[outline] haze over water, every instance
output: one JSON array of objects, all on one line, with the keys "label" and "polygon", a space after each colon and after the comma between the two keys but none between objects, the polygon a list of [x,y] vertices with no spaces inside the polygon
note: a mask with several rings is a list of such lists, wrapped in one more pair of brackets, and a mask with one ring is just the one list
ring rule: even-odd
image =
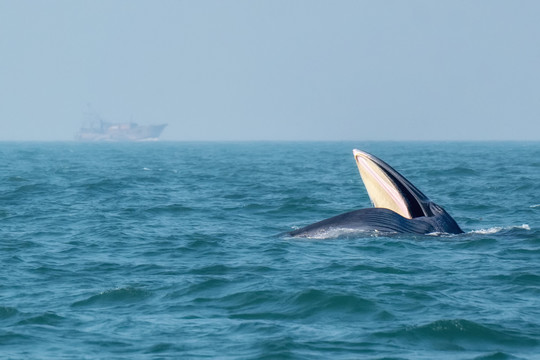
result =
[{"label": "haze over water", "polygon": [[169,124],[162,138],[166,140],[334,140],[540,140],[540,73],[538,65],[540,61],[540,2],[532,0],[508,1],[493,0],[451,1],[410,0],[400,1],[343,0],[336,2],[313,0],[230,1],[122,0],[70,1],[0,0],[0,140],[72,140],[82,123],[88,103],[107,121],[132,121],[142,124]]},{"label": "haze over water", "polygon": [[[540,144],[523,142],[423,142],[360,142],[164,143],[0,143],[0,158],[3,169],[0,178],[0,352],[4,358],[20,359],[99,358],[121,359],[208,358],[233,359],[360,359],[535,359],[540,352],[539,270],[540,240]],[[370,206],[351,152],[355,147],[373,153],[392,165],[435,202],[443,206],[461,226],[466,234],[437,236],[358,234],[323,240],[287,238],[279,234],[349,210]]]}]

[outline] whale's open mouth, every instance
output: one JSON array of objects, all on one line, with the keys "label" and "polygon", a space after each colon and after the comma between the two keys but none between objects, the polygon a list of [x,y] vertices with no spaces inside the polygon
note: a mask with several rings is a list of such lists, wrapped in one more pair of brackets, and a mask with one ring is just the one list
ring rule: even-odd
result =
[{"label": "whale's open mouth", "polygon": [[431,216],[432,212],[429,206],[430,200],[404,177],[383,161],[376,157],[360,150],[354,149],[353,152],[360,174],[369,196],[374,207],[390,209],[404,217],[410,219],[423,216]]}]

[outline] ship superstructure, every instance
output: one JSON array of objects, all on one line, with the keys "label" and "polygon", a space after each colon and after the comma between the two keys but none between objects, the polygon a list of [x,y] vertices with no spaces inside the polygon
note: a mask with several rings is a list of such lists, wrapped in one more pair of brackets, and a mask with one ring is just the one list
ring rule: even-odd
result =
[{"label": "ship superstructure", "polygon": [[162,132],[167,125],[168,124],[152,125],[139,125],[133,122],[121,123],[116,123],[104,121],[100,118],[94,119],[87,121],[76,135],[76,139],[80,141],[153,141],[158,140]]}]

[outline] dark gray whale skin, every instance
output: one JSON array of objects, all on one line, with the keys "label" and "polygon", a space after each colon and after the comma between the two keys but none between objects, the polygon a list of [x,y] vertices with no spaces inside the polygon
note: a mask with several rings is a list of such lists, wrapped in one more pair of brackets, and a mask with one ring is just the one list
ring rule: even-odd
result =
[{"label": "dark gray whale skin", "polygon": [[369,208],[357,210],[338,215],[293,231],[288,233],[289,236],[298,237],[317,237],[332,230],[345,231],[371,232],[376,231],[387,233],[412,234],[421,234],[440,233],[459,234],[463,232],[456,222],[443,208],[432,202],[428,206],[432,210],[433,216],[425,216],[408,219],[391,210],[383,208]]}]

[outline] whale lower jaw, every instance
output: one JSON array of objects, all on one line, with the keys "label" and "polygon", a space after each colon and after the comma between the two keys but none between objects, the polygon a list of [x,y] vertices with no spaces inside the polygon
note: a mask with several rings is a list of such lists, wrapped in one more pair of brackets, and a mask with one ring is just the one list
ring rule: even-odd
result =
[{"label": "whale lower jaw", "polygon": [[444,214],[430,217],[420,217],[412,219],[408,219],[391,210],[382,208],[366,208],[338,215],[290,232],[288,234],[294,237],[317,238],[333,238],[346,235],[369,232],[373,232],[393,234],[421,234],[442,233],[457,234],[463,232],[452,219],[448,221]]}]

